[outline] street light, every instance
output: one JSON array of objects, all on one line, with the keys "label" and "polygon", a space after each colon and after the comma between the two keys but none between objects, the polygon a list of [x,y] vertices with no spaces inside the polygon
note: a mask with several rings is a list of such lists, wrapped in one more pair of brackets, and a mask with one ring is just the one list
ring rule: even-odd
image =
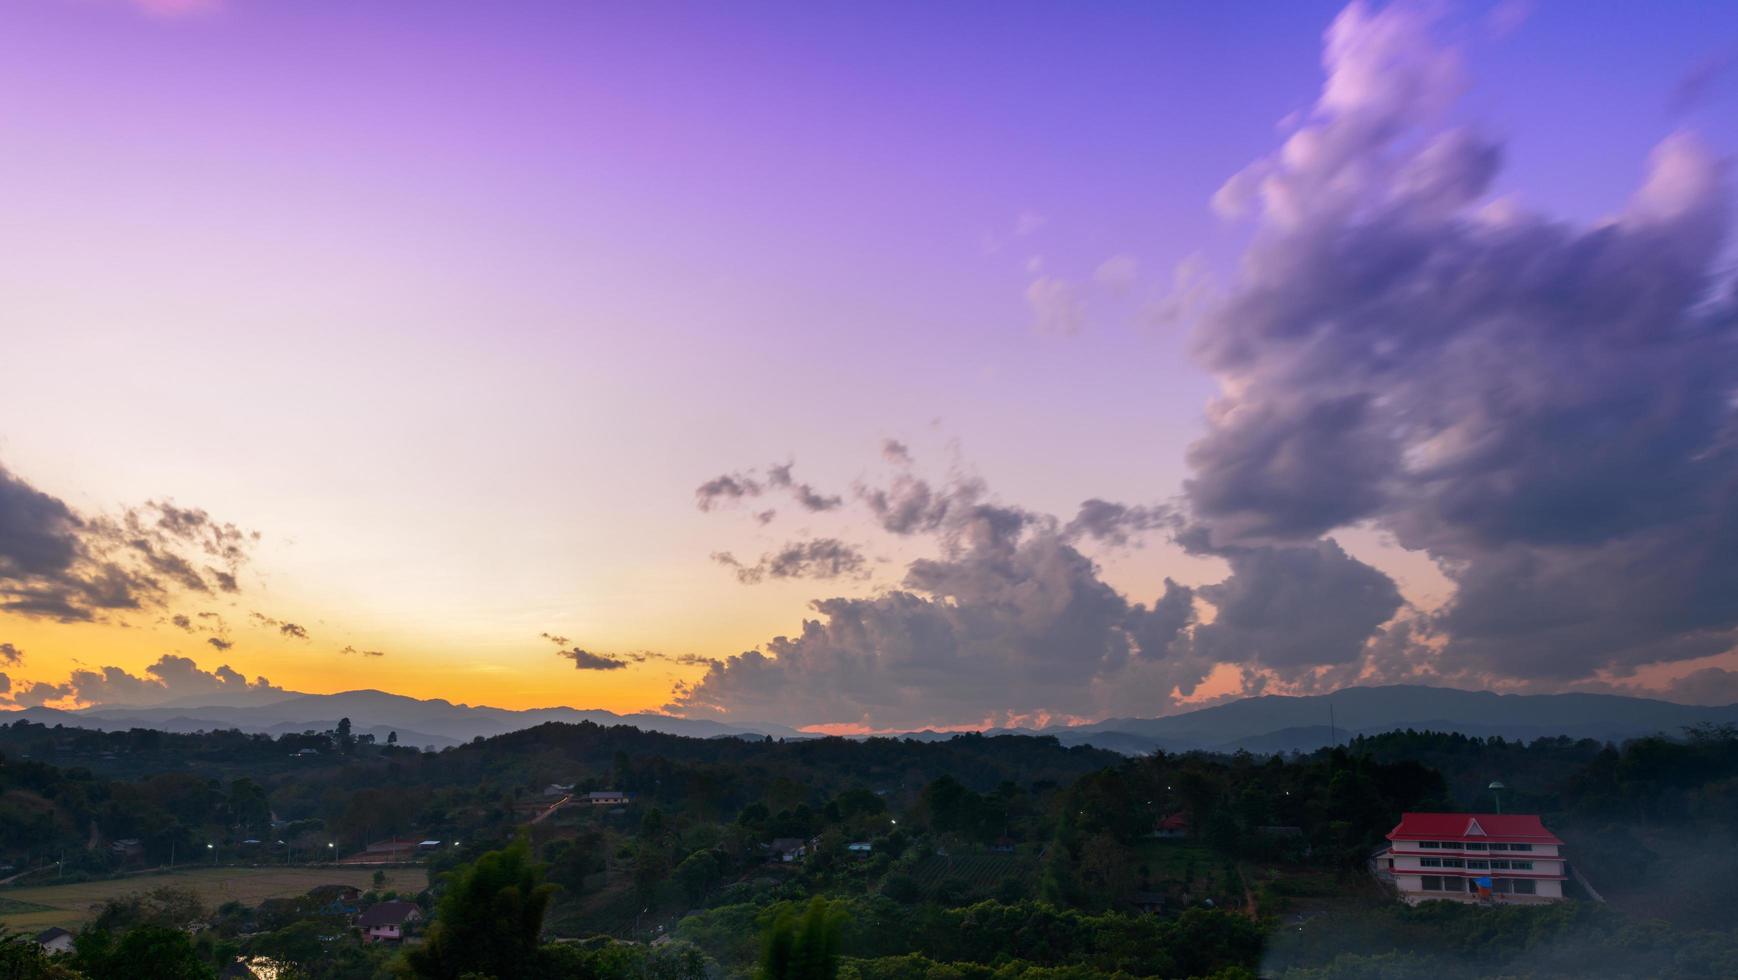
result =
[{"label": "street light", "polygon": [[216,863],[215,844],[209,843],[206,845],[208,850],[211,854],[213,867]]},{"label": "street light", "polygon": [[1492,781],[1487,788],[1492,792],[1495,800],[1496,808],[1496,814],[1502,814],[1500,798],[1500,792],[1506,788],[1500,781]]}]

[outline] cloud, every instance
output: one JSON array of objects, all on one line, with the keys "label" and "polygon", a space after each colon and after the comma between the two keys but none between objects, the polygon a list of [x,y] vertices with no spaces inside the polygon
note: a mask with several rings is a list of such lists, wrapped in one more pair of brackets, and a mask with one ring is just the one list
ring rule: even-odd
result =
[{"label": "cloud", "polygon": [[767,578],[780,579],[798,578],[827,579],[867,576],[867,561],[860,550],[835,538],[820,538],[807,541],[788,543],[776,552],[763,555],[755,565],[745,565],[728,552],[714,553],[714,561],[732,568],[739,581],[745,584],[756,584]]},{"label": "cloud", "polygon": [[[815,512],[834,510],[842,505],[843,497],[821,493],[808,483],[795,480],[792,474],[793,463],[769,465],[764,477],[749,473],[725,474],[704,482],[695,490],[698,509],[705,511],[759,497],[771,491],[783,491],[805,510]],[[769,510],[757,515],[763,524],[770,521],[774,512]]]},{"label": "cloud", "polygon": [[258,535],[214,520],[203,510],[180,507],[169,501],[151,501],[113,516],[77,514],[61,500],[38,490],[0,465],[0,611],[67,622],[88,621],[151,606],[160,608],[178,596],[237,590],[236,571],[247,562]]},{"label": "cloud", "polygon": [[[1130,602],[1100,579],[1096,565],[1069,544],[1055,520],[987,501],[980,483],[956,482],[952,491],[905,491],[923,500],[920,518],[894,520],[904,533],[932,533],[942,545],[942,556],[910,562],[901,588],[869,598],[829,598],[812,603],[816,614],[795,637],[775,637],[766,644],[712,665],[696,683],[679,685],[669,708],[685,714],[777,719],[795,724],[850,723],[885,728],[1079,714],[1132,706],[1135,697],[1165,705],[1177,687],[1191,691],[1211,668],[1191,652],[1183,630],[1192,622],[1191,590],[1172,582],[1152,608]],[[889,503],[882,514],[902,512]],[[872,507],[882,498],[867,492]]]},{"label": "cloud", "polygon": [[215,13],[223,7],[223,0],[127,0],[134,8],[150,16],[171,19]]},{"label": "cloud", "polygon": [[800,506],[812,512],[832,510],[842,505],[842,497],[834,495],[825,495],[816,491],[808,484],[795,481],[791,474],[793,463],[769,466],[767,480],[769,487],[787,490]]},{"label": "cloud", "polygon": [[295,623],[277,619],[256,611],[249,614],[249,618],[261,626],[277,630],[280,635],[294,639],[305,640],[309,639],[309,634],[305,627]]},{"label": "cloud", "polygon": [[577,646],[559,651],[559,655],[572,660],[577,670],[594,670],[603,671],[623,669],[629,665],[627,661],[605,654],[594,653]]},{"label": "cloud", "polygon": [[1673,113],[1685,113],[1701,107],[1711,101],[1718,88],[1728,80],[1734,67],[1738,67],[1738,46],[1733,46],[1702,59],[1682,75],[1670,94],[1668,106]]},{"label": "cloud", "polygon": [[1033,316],[1036,330],[1044,334],[1067,336],[1077,334],[1083,329],[1085,321],[1085,302],[1077,285],[1063,278],[1046,275],[1040,275],[1029,283],[1025,293],[1025,298]]},{"label": "cloud", "polygon": [[234,646],[233,642],[221,637],[214,636],[207,638],[206,642],[220,652],[229,650]]},{"label": "cloud", "polygon": [[1073,539],[1088,538],[1118,546],[1127,545],[1143,532],[1164,528],[1173,528],[1180,522],[1175,510],[1165,507],[1132,506],[1096,498],[1082,502],[1076,516],[1063,529],[1064,536]]},{"label": "cloud", "polygon": [[87,705],[114,705],[147,706],[204,695],[232,693],[288,693],[273,685],[263,675],[252,680],[224,664],[213,671],[202,670],[191,658],[165,653],[139,676],[117,666],[74,670],[66,684],[56,689],[64,691],[59,697],[69,696]]},{"label": "cloud", "polygon": [[356,655],[364,657],[372,658],[385,657],[385,652],[377,650],[360,650],[351,645],[347,645],[338,652],[347,655]]},{"label": "cloud", "polygon": [[1093,276],[1095,283],[1116,295],[1126,295],[1136,284],[1139,271],[1139,263],[1135,257],[1125,254],[1119,254],[1106,259],[1096,269]]},{"label": "cloud", "polygon": [[1232,574],[1220,583],[1202,587],[1198,593],[1215,607],[1215,620],[1193,632],[1198,653],[1210,659],[1272,670],[1280,677],[1294,680],[1301,671],[1358,661],[1379,630],[1405,603],[1393,580],[1376,568],[1352,558],[1331,538],[1296,547],[1229,548],[1217,553],[1230,563]]},{"label": "cloud", "polygon": [[899,440],[888,438],[883,440],[881,450],[882,456],[887,462],[900,466],[908,466],[912,464],[913,458],[908,446]]},{"label": "cloud", "polygon": [[[1396,597],[1325,537],[1342,527],[1369,526],[1430,557],[1456,586],[1447,604],[1412,624],[1441,648],[1429,659],[1413,651],[1387,660],[1481,683],[1503,678],[1564,683],[1732,650],[1738,637],[1738,510],[1730,505],[1738,485],[1738,300],[1717,271],[1729,207],[1726,169],[1690,134],[1675,134],[1655,149],[1637,193],[1613,218],[1585,227],[1486,204],[1502,148],[1472,131],[1430,128],[1463,87],[1459,54],[1432,41],[1430,18],[1417,7],[1350,5],[1327,32],[1325,87],[1308,119],[1277,152],[1242,171],[1216,197],[1219,208],[1257,223],[1236,287],[1201,320],[1196,352],[1221,383],[1203,438],[1189,449],[1186,501],[1208,550],[1227,556],[1233,580],[1201,594],[1234,609],[1259,597],[1356,596],[1287,646],[1281,635],[1238,628],[1257,662],[1291,670],[1291,658],[1343,657]],[[1213,648],[1217,623],[1196,636]]]},{"label": "cloud", "polygon": [[1711,666],[1694,671],[1672,682],[1666,692],[1671,699],[1685,703],[1720,706],[1738,704],[1738,672]]},{"label": "cloud", "polygon": [[17,665],[21,663],[25,652],[10,642],[0,643],[0,661],[10,665]]},{"label": "cloud", "polygon": [[62,700],[70,696],[72,692],[70,685],[55,685],[44,682],[27,682],[16,686],[11,695],[11,702],[20,707],[40,707],[50,702]]}]

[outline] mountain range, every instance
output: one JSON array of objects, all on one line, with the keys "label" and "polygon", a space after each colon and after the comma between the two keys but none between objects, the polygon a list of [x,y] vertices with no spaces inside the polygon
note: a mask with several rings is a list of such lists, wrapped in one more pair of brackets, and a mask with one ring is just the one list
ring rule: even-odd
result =
[{"label": "mountain range", "polygon": [[[1517,695],[1414,685],[1345,688],[1327,695],[1251,697],[1165,717],[1108,719],[1093,724],[989,730],[986,734],[1050,735],[1069,745],[1088,745],[1130,754],[1199,750],[1268,753],[1314,750],[1355,736],[1409,728],[1521,739],[1560,735],[1613,741],[1662,732],[1675,734],[1695,724],[1738,724],[1738,705],[1695,706],[1644,698],[1602,694]],[[273,734],[332,730],[341,718],[351,718],[354,731],[383,741],[394,732],[401,744],[437,748],[551,722],[623,725],[689,737],[751,737],[802,738],[814,736],[777,724],[690,719],[651,713],[626,713],[558,707],[517,710],[416,699],[370,689],[325,695],[287,694],[271,699],[252,694],[218,704],[178,703],[144,706],[102,706],[71,711],[37,707],[15,712],[16,718],[46,724],[112,730],[148,728],[177,732],[226,729]],[[924,731],[905,735],[917,739],[946,739],[959,733]]]}]

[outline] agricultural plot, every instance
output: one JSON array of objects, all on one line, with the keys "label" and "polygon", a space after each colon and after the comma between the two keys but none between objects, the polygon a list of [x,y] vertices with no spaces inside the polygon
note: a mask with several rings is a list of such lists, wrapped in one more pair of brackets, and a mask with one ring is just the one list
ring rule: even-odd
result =
[{"label": "agricultural plot", "polygon": [[[254,906],[268,898],[297,897],[322,884],[346,884],[365,890],[372,888],[373,869],[334,867],[327,868],[307,867],[267,868],[204,868],[70,884],[53,884],[0,889],[0,926],[19,932],[36,932],[54,925],[75,930],[95,914],[95,909],[110,899],[167,886],[192,889],[211,909],[231,900]],[[427,888],[427,872],[421,868],[386,869],[383,890],[415,893]]]},{"label": "agricultural plot", "polygon": [[959,881],[973,894],[988,894],[1009,878],[1024,882],[1035,874],[1036,866],[1032,858],[1011,854],[989,853],[969,853],[953,855],[930,855],[911,869],[911,876],[926,893],[932,893],[945,882]]}]

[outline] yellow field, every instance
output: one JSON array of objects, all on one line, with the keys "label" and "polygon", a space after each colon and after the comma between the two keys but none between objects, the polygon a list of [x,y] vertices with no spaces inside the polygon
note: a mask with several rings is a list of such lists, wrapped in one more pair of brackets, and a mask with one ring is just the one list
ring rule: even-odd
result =
[{"label": "yellow field", "polygon": [[[372,887],[373,868],[333,866],[329,868],[201,868],[134,876],[120,879],[59,885],[49,884],[24,887],[0,887],[0,924],[13,931],[33,933],[55,925],[76,931],[81,924],[94,916],[94,907],[112,898],[169,885],[193,889],[211,909],[232,900],[253,906],[266,899],[296,897],[321,884],[347,884],[366,890]],[[423,868],[387,868],[384,890],[415,893],[427,887],[427,874]],[[6,912],[6,900],[48,907],[43,911]]]}]

